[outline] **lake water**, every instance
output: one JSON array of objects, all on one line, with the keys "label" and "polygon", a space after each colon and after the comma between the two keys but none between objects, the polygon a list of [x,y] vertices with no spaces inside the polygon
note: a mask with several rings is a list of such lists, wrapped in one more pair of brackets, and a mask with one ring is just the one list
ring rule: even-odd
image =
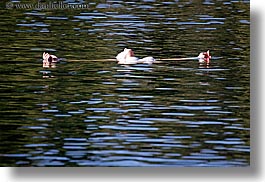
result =
[{"label": "lake water", "polygon": [[[0,85],[0,129],[0,166],[142,166],[213,167],[250,166],[250,84],[250,32],[249,1],[239,0],[225,1],[194,1],[190,0],[176,1],[145,0],[140,2],[116,0],[110,1],[101,1],[80,1],[90,5],[87,9],[46,10],[30,9],[8,9],[1,2],[0,19],[1,72]],[[138,57],[151,56],[156,58],[195,57],[202,51],[210,50],[213,57],[209,65],[199,64],[197,60],[187,61],[164,61],[158,64],[119,65],[114,61],[103,61],[114,57],[126,47],[132,48]],[[64,60],[52,68],[42,68],[42,51],[53,53]],[[69,3],[74,1],[63,1]]]}]

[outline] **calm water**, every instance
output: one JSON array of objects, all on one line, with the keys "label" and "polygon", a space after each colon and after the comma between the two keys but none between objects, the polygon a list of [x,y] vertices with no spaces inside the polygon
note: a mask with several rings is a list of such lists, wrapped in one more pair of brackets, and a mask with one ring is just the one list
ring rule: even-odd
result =
[{"label": "calm water", "polygon": [[[249,80],[250,73],[249,54],[250,50],[249,33],[249,1],[233,0],[227,1],[176,1],[146,0],[139,2],[115,0],[109,1],[81,1],[90,5],[89,9],[60,10],[6,9],[5,4],[1,2],[0,19],[0,44],[1,48],[0,67],[1,74],[0,83],[0,125],[1,129],[0,140],[0,166],[179,166],[213,167],[250,166],[250,158]],[[195,61],[165,61],[160,64],[146,65],[142,64],[129,66],[119,65],[112,61],[95,61],[99,59],[113,58],[125,47],[134,49],[137,56],[152,56],[156,58],[190,57],[197,56],[199,52],[210,49],[213,57],[210,65],[199,64]],[[54,68],[42,68],[42,51],[53,53],[64,60]]]}]

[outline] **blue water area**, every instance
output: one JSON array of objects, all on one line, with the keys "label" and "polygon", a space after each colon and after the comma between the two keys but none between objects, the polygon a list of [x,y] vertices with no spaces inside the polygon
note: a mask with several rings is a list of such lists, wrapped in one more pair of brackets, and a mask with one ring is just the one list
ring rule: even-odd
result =
[{"label": "blue water area", "polygon": [[[1,74],[0,83],[0,133],[0,166],[66,166],[117,166],[121,167],[138,166],[214,167],[250,166],[250,99],[249,95],[250,67],[250,20],[249,9],[250,2],[245,0],[221,1],[202,0],[202,1],[147,0],[136,2],[128,0],[80,1],[62,1],[69,4],[87,3],[89,7],[81,9],[0,9],[0,44],[1,48],[0,67]],[[165,60],[152,64],[120,65],[111,60],[126,47],[133,49],[137,57],[152,56],[157,59],[181,57],[195,57],[202,51],[210,50],[212,57],[210,64],[200,63],[196,60],[175,61]],[[50,67],[42,67],[42,55],[44,51],[58,56],[62,61]],[[22,3],[18,1],[9,1],[15,3]],[[23,3],[33,3],[28,0]]]}]

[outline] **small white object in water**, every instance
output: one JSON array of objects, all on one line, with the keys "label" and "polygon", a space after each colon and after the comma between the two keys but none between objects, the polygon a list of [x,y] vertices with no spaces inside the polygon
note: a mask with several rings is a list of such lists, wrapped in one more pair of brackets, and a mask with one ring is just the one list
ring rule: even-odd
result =
[{"label": "small white object in water", "polygon": [[116,58],[118,62],[118,64],[131,64],[144,63],[151,64],[156,60],[152,57],[147,57],[140,59],[134,56],[134,52],[130,49],[125,48],[123,51],[124,52],[119,53],[116,57]]},{"label": "small white object in water", "polygon": [[50,55],[49,53],[45,53],[44,51],[43,56],[43,67],[46,68],[51,68],[49,67],[53,68],[56,67],[56,63],[60,61],[59,60],[55,55]]},{"label": "small white object in water", "polygon": [[50,55],[49,53],[45,53],[44,51],[43,56],[43,62],[51,63],[55,63],[59,61],[59,59],[54,55]]},{"label": "small white object in water", "polygon": [[198,57],[200,59],[211,59],[210,51],[209,50],[205,52],[201,52]]}]

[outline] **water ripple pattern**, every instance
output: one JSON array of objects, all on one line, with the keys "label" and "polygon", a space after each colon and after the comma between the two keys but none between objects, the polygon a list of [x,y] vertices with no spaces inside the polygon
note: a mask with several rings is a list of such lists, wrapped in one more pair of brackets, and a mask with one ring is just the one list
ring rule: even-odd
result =
[{"label": "water ripple pattern", "polygon": [[[117,1],[108,0],[106,1],[89,1],[89,9],[75,10],[1,10],[1,37],[0,41],[3,54],[0,59],[1,78],[0,83],[1,115],[0,166],[38,166],[42,167],[55,166],[165,166],[188,167],[241,167],[250,165],[249,73],[249,1],[175,1],[171,0]],[[210,65],[200,64],[196,61],[167,61],[157,64],[119,65],[115,62],[103,60],[115,57],[124,47],[133,48],[138,57],[151,56],[158,58],[191,57],[197,56],[200,51],[211,49],[213,57]],[[54,67],[43,69],[41,57],[43,51],[57,55],[62,61]],[[68,4],[73,1],[63,1]]]}]

